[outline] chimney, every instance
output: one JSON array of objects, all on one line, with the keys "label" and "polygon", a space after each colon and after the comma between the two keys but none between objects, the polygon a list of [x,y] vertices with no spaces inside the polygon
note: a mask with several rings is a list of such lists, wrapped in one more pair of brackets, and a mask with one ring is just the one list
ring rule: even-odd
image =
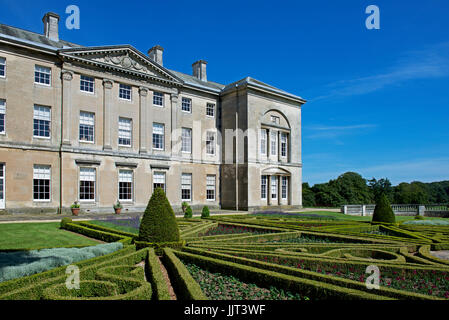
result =
[{"label": "chimney", "polygon": [[155,46],[148,50],[148,55],[151,60],[157,63],[162,66],[163,66],[163,51],[164,49],[159,45],[155,45]]},{"label": "chimney", "polygon": [[198,60],[198,61],[192,64],[193,72],[193,76],[197,78],[202,81],[207,81],[207,77],[206,68],[207,62],[204,60]]},{"label": "chimney", "polygon": [[55,41],[59,41],[58,29],[58,25],[60,17],[57,13],[49,12],[44,15],[44,16],[42,20],[44,24],[44,35],[49,39]]}]

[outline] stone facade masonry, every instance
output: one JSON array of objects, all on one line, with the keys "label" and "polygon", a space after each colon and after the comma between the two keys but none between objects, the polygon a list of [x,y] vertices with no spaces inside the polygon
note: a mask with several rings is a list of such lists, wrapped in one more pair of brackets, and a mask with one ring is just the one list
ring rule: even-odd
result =
[{"label": "stone facade masonry", "polygon": [[[5,76],[0,78],[0,99],[5,105],[4,132],[0,134],[0,190],[0,210],[10,213],[47,213],[68,212],[73,201],[80,202],[82,210],[88,212],[113,212],[113,204],[119,199],[121,187],[121,173],[127,173],[131,178],[131,190],[126,191],[130,199],[122,199],[123,211],[142,211],[146,206],[159,176],[164,173],[166,194],[175,210],[179,210],[182,202],[183,188],[187,188],[185,177],[191,177],[190,204],[195,209],[207,205],[211,208],[250,210],[291,208],[301,207],[302,162],[301,157],[301,107],[306,101],[250,78],[225,86],[207,82],[204,68],[203,80],[194,81],[194,76],[185,75],[181,78],[131,46],[53,48],[5,40],[0,34],[0,57],[6,61]],[[50,135],[44,138],[33,136],[35,105],[50,107]],[[50,167],[49,181],[49,195],[36,200],[37,182],[36,166]],[[81,167],[94,172],[94,189],[90,200],[81,200]],[[80,136],[81,113],[87,113],[93,117],[93,141],[81,141]],[[51,72],[49,85],[35,83],[35,65],[49,68]],[[119,135],[124,133],[118,118],[123,118],[130,122],[130,146],[119,145]],[[163,150],[153,148],[153,127],[163,125]],[[181,151],[183,128],[191,130],[191,153]],[[81,76],[93,79],[93,93],[80,90]],[[130,100],[119,98],[121,84],[130,89]],[[161,107],[153,103],[155,94],[163,99]],[[183,101],[190,101],[190,112],[183,111]],[[210,146],[206,148],[206,139],[213,134],[214,138]],[[264,153],[262,149],[262,132],[266,132]],[[207,114],[207,105],[213,108],[213,116]],[[162,61],[162,48],[158,46],[158,58]],[[209,155],[209,147],[216,151]]]}]

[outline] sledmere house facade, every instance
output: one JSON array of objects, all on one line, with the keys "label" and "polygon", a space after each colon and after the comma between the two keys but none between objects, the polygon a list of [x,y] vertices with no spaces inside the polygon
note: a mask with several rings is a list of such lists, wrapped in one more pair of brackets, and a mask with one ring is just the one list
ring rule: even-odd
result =
[{"label": "sledmere house facade", "polygon": [[82,212],[113,212],[113,204],[119,200],[125,211],[143,211],[154,189],[162,186],[176,212],[185,200],[196,210],[207,204],[211,209],[253,210],[283,208],[296,208],[302,206],[301,109],[304,99],[248,77],[227,86],[207,80],[206,62],[201,59],[192,65],[192,76],[168,69],[163,65],[163,48],[157,45],[144,54],[129,45],[86,47],[58,39],[59,15],[47,12],[43,18],[43,34],[36,33],[0,24],[0,211],[8,214],[31,213],[67,213],[75,200],[80,204]]}]

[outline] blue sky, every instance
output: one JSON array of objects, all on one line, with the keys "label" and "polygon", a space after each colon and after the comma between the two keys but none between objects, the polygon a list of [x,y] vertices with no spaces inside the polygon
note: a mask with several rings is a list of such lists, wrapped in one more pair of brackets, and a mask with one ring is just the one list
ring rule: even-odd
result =
[{"label": "blue sky", "polygon": [[[328,181],[347,171],[357,171],[367,178],[389,178],[393,184],[417,180],[426,182],[449,180],[449,6],[448,0],[408,1],[375,0],[369,1],[263,1],[141,1],[1,1],[0,22],[42,33],[42,15],[49,10],[61,15],[60,38],[87,46],[118,44],[130,44],[145,53],[156,43],[164,47],[164,65],[172,69],[191,74],[191,64],[198,59],[208,60],[208,79],[225,84],[250,76],[308,99],[302,110],[303,146],[303,180],[312,184]],[[77,5],[81,11],[80,30],[69,30],[64,27],[66,17],[65,8],[72,4]],[[367,30],[365,7],[374,4],[380,8],[380,30]]]}]

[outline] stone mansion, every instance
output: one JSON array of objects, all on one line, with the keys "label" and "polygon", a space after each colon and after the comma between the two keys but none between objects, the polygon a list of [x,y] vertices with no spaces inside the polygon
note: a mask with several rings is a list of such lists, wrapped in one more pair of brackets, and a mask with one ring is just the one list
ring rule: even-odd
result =
[{"label": "stone mansion", "polygon": [[193,62],[191,75],[168,69],[163,64],[163,48],[156,45],[145,54],[130,45],[86,47],[59,39],[59,15],[47,12],[43,18],[43,34],[36,33],[0,24],[0,211],[8,213],[50,213],[67,212],[75,201],[80,203],[82,212],[113,212],[113,204],[120,200],[124,211],[143,211],[155,187],[163,187],[174,209],[178,211],[184,200],[195,209],[207,205],[211,208],[242,210],[263,210],[300,207],[302,202],[301,109],[306,100],[249,77],[227,85],[208,80],[205,60]]}]

